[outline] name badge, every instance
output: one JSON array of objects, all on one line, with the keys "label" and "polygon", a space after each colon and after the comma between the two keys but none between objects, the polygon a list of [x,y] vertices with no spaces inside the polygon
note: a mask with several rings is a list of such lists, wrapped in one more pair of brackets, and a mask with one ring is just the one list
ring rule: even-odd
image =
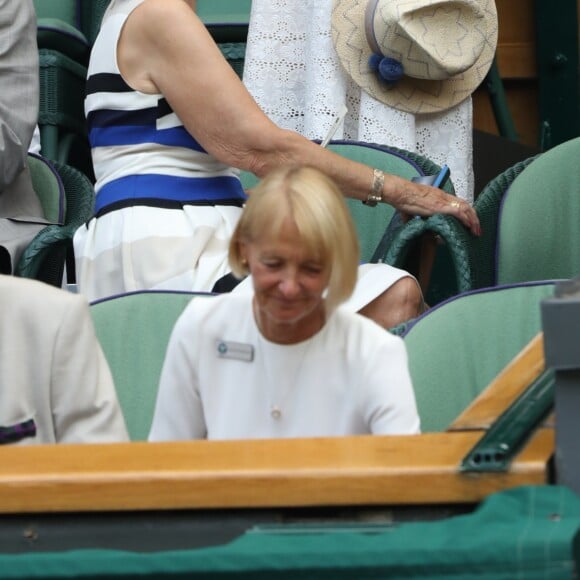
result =
[{"label": "name badge", "polygon": [[218,358],[234,359],[248,362],[252,362],[254,358],[254,347],[250,344],[228,341],[216,340],[216,347]]}]

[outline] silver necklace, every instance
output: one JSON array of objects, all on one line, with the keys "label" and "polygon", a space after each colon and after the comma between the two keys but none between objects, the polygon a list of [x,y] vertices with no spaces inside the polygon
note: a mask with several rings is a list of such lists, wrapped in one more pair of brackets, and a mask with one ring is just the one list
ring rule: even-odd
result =
[{"label": "silver necklace", "polygon": [[[294,357],[289,357],[284,351],[289,348],[297,347],[298,345],[276,345],[268,347],[271,355],[278,351],[276,356],[266,357],[265,348],[266,341],[260,333],[258,339],[258,348],[262,364],[267,386],[268,403],[270,415],[275,421],[279,421],[283,419],[284,413],[284,409],[289,397],[299,380],[310,348],[311,339],[298,343],[300,346],[300,352]],[[295,372],[289,374],[288,364],[299,358],[299,362],[295,367]],[[276,378],[278,376],[283,383],[286,378],[286,387],[283,389],[279,388],[279,382]],[[276,384],[278,388],[274,388]]]}]

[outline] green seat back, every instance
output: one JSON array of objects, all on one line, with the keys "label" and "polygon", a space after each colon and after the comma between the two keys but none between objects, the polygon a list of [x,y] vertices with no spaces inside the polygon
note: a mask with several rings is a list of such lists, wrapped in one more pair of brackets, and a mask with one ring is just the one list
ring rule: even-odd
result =
[{"label": "green seat back", "polygon": [[[423,174],[417,165],[405,156],[371,144],[362,144],[336,141],[329,144],[328,148],[344,157],[404,178],[410,179]],[[373,208],[362,204],[361,201],[347,198],[347,204],[355,223],[360,245],[362,262],[369,262],[395,212],[392,206],[382,203]]]},{"label": "green seat back", "polygon": [[41,150],[45,157],[77,168],[94,181],[94,178],[84,108],[86,76],[86,68],[57,50],[39,49],[40,94],[38,123],[40,132]]},{"label": "green seat back", "polygon": [[[241,77],[245,52],[245,42],[247,38],[251,7],[251,0],[204,0],[196,0],[196,12],[230,63]],[[237,58],[233,59],[234,53]]]},{"label": "green seat back", "polygon": [[[73,258],[72,239],[77,229],[92,217],[94,210],[94,189],[87,176],[73,167],[55,162],[48,162],[42,158],[29,154],[29,165],[34,165],[33,184],[43,203],[45,211],[54,215],[58,212],[64,214],[64,219],[61,223],[48,225],[37,234],[23,252],[15,270],[16,275],[40,280],[46,283],[60,287],[63,282],[63,275],[66,257]],[[65,199],[57,203],[54,176],[46,172],[43,165],[54,170],[63,188]],[[35,159],[41,160],[39,164]],[[58,190],[59,197],[62,192]]]},{"label": "green seat back", "polygon": [[409,364],[423,432],[444,431],[449,425],[490,383],[500,372],[541,330],[540,300],[553,295],[555,282],[547,281],[511,286],[498,286],[459,295],[431,309],[408,328],[403,336],[408,350]]},{"label": "green seat back", "polygon": [[31,176],[33,187],[38,197],[43,209],[44,213],[46,219],[54,223],[64,223],[66,212],[66,197],[63,183],[58,173],[55,168],[46,158],[32,154],[28,154],[28,165]]},{"label": "green seat back", "polygon": [[[344,157],[407,179],[425,174],[422,164],[423,160],[417,155],[383,146],[368,143],[349,141],[333,141],[328,145],[329,149]],[[362,262],[369,262],[395,212],[392,206],[382,203],[373,208],[362,204],[361,201],[347,198],[347,204],[355,223],[360,245]],[[252,187],[257,183],[257,178],[242,171],[241,179],[245,188]],[[371,180],[371,174],[369,170],[369,188]],[[431,163],[425,160],[429,167]]]},{"label": "green seat back", "polygon": [[74,26],[78,26],[77,9],[77,0],[34,0],[34,5],[37,17],[38,18],[55,18]]},{"label": "green seat back", "polygon": [[199,299],[208,299],[212,295],[186,292],[162,291],[144,291],[111,297],[91,304],[91,312],[98,338],[110,367],[131,440],[146,440],[149,432],[154,410],[159,380],[168,341],[175,322],[192,298]]},{"label": "green seat back", "polygon": [[251,7],[251,0],[236,0],[232,2],[232,0],[197,0],[196,5],[196,12],[200,18],[206,25],[210,24],[239,24],[243,23],[248,24],[249,22]]},{"label": "green seat back", "polygon": [[80,18],[81,28],[91,45],[93,44],[99,30],[103,15],[111,0],[80,0]]},{"label": "green seat back", "polygon": [[497,245],[496,251],[497,259],[497,284],[504,284],[526,281],[574,277],[580,274],[580,137],[561,144],[547,151],[534,160],[513,182],[504,196],[498,222]]},{"label": "green seat back", "polygon": [[44,18],[38,20],[37,34],[38,48],[45,49],[55,50],[65,55],[82,64],[87,64],[90,50],[88,41],[83,33],[74,26],[60,20],[52,18]]},{"label": "green seat back", "polygon": [[88,62],[90,47],[88,40],[82,31],[79,10],[79,0],[35,0],[34,2],[37,19],[37,28],[38,48],[43,49],[49,49],[58,51],[84,65]]}]

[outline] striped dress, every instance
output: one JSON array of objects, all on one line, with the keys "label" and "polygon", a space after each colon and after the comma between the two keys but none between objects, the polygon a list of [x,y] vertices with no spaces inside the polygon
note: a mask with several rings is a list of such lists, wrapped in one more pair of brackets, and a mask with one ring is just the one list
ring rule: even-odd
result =
[{"label": "striped dress", "polygon": [[188,132],[162,95],[149,95],[132,90],[122,78],[116,60],[116,49],[120,32],[127,17],[143,0],[130,0],[120,4],[104,21],[94,45],[89,66],[85,106],[96,179],[96,201],[95,216],[75,233],[74,247],[79,290],[91,300],[114,294],[144,289],[211,290],[215,282],[229,271],[227,260],[228,244],[245,199],[238,171],[219,162],[205,151]]}]

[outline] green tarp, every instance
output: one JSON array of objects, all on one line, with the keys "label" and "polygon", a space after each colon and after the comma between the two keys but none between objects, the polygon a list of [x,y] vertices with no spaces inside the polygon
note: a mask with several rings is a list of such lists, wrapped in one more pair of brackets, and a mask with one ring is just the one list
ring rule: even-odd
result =
[{"label": "green tarp", "polygon": [[198,578],[217,577],[261,579],[280,578],[366,579],[371,578],[486,579],[559,579],[575,577],[572,544],[580,525],[580,498],[563,486],[527,486],[489,496],[473,513],[433,522],[414,522],[355,531],[346,527],[310,528],[302,526],[254,529],[227,545],[196,550],[137,553],[106,550],[88,550],[52,553],[0,556],[0,575],[2,579],[25,578]]}]

